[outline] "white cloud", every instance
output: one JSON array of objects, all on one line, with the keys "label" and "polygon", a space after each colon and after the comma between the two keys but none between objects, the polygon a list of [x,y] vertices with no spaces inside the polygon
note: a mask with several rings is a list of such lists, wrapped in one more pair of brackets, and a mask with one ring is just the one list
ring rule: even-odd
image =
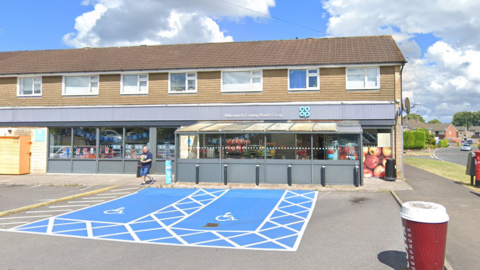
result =
[{"label": "white cloud", "polygon": [[233,37],[226,35],[215,21],[226,18],[231,20],[238,21],[245,17],[249,17],[258,20],[266,17],[258,13],[270,14],[268,9],[275,6],[275,0],[239,0],[235,1],[227,0],[223,1],[201,0],[84,0],[81,5],[93,5],[93,10],[85,13],[75,19],[75,32],[66,34],[63,38],[64,43],[72,47],[92,47],[138,45],[143,44],[151,45],[156,44],[188,43],[205,42],[224,42],[233,41]]},{"label": "white cloud", "polygon": [[[480,1],[472,0],[445,0],[417,1],[413,4],[408,0],[389,1],[377,0],[348,1],[344,0],[324,0],[323,6],[331,16],[328,25],[327,34],[334,36],[351,36],[391,34],[408,60],[403,75],[403,85],[404,95],[408,93],[412,102],[423,104],[415,108],[427,121],[436,118],[442,121],[450,122],[454,113],[463,110],[476,111],[480,110],[480,90],[478,86],[480,82],[480,23],[477,12],[480,8]],[[431,45],[422,58],[420,48],[414,38],[419,34],[432,34],[440,40]]]}]

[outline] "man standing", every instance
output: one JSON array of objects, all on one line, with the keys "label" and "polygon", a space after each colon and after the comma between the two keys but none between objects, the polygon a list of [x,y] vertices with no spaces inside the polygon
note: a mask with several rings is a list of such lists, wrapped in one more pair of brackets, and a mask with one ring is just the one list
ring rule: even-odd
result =
[{"label": "man standing", "polygon": [[150,170],[153,157],[152,153],[149,152],[148,149],[149,150],[147,146],[144,146],[143,149],[143,154],[140,158],[140,161],[142,164],[140,171],[140,175],[142,176],[143,183],[140,185],[145,185],[146,183],[146,179],[147,177],[150,178],[150,184],[154,183],[153,182],[153,177],[149,176],[148,175]]}]

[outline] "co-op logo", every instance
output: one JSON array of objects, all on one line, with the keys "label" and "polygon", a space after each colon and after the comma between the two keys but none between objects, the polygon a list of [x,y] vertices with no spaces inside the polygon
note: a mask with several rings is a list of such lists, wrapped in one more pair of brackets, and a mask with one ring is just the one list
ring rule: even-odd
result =
[{"label": "co-op logo", "polygon": [[310,107],[308,106],[303,106],[299,108],[299,116],[303,118],[308,118],[310,115]]}]

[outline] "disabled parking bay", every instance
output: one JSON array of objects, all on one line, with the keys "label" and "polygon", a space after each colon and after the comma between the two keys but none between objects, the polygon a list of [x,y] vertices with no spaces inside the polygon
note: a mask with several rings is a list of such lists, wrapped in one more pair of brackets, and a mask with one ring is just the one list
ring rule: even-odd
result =
[{"label": "disabled parking bay", "polygon": [[295,251],[298,247],[314,208],[317,195],[317,191],[215,189],[166,189],[148,188],[127,196],[87,208],[9,229],[8,231],[104,240],[170,245],[225,248]]}]

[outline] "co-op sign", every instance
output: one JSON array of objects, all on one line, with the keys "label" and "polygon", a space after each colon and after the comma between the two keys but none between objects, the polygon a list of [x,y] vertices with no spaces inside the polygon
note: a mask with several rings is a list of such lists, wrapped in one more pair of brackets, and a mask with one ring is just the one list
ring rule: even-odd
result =
[{"label": "co-op sign", "polygon": [[[232,113],[223,114],[225,118],[283,118],[284,116],[283,114],[279,113],[236,113],[238,114]],[[299,117],[304,118],[308,118],[310,115],[310,107],[308,106],[303,106],[299,107]]]}]

